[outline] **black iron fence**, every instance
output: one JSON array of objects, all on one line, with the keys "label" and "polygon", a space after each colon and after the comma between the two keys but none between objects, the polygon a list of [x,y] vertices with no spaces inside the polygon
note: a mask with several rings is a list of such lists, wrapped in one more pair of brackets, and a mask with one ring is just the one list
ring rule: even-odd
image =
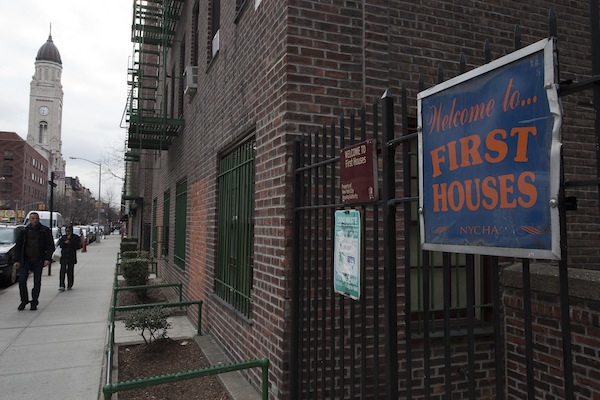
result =
[{"label": "black iron fence", "polygon": [[[407,92],[404,87],[398,92],[400,103],[396,106],[390,90],[368,110],[364,108],[356,115],[344,116],[297,141],[295,151],[295,232],[293,281],[291,378],[290,383],[291,399],[492,399],[516,398],[523,392],[530,399],[538,398],[541,361],[534,353],[541,350],[534,339],[529,258],[520,260],[522,275],[522,312],[519,316],[519,347],[522,351],[523,370],[517,375],[507,369],[507,331],[500,280],[504,260],[500,257],[429,252],[420,248],[417,218],[418,178],[416,118],[411,114]],[[345,208],[340,199],[340,152],[344,147],[370,139],[376,141],[381,194],[379,201],[352,205],[360,211],[364,235],[362,256],[363,274],[360,299],[354,300],[334,292],[334,212]],[[561,219],[562,258],[558,266],[562,364],[555,383],[565,399],[574,399],[578,391],[574,386],[573,376],[569,286],[568,282],[566,212],[570,203],[565,196],[565,187],[600,186],[600,178],[566,182],[562,171],[559,203]],[[600,39],[597,1],[590,1],[592,33],[593,77],[578,83],[566,82],[560,85],[560,96],[594,88],[595,135],[598,144],[600,129]],[[549,20],[549,36],[557,37],[556,18],[551,10]],[[515,49],[521,48],[520,30],[517,26],[514,39]],[[466,62],[460,56],[460,72],[464,72]],[[491,61],[491,52],[486,44],[486,62]],[[440,67],[438,81],[444,81],[444,72]],[[421,79],[420,90],[425,89]]]}]

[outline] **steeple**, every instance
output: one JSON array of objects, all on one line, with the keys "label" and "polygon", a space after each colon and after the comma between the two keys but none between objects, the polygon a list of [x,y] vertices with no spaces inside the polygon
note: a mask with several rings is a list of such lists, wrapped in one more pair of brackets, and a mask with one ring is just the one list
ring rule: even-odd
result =
[{"label": "steeple", "polygon": [[58,64],[62,65],[62,61],[58,50],[56,46],[54,45],[51,32],[51,23],[50,26],[49,36],[47,42],[42,45],[39,50],[35,61],[47,61],[54,62]]}]

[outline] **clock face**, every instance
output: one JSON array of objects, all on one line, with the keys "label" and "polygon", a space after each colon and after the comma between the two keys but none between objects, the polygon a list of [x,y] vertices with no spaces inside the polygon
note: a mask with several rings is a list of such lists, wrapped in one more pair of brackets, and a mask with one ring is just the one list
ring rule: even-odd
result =
[{"label": "clock face", "polygon": [[39,109],[39,111],[40,115],[45,116],[49,114],[49,108],[46,106],[41,106]]}]

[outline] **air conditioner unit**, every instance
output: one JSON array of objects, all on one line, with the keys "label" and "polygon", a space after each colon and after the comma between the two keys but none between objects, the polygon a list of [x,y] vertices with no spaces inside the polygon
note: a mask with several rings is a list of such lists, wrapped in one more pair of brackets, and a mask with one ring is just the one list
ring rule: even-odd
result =
[{"label": "air conditioner unit", "polygon": [[196,92],[198,85],[198,66],[186,66],[184,73],[184,94],[191,94]]},{"label": "air conditioner unit", "polygon": [[220,43],[219,35],[220,37],[220,28],[215,34],[213,37],[212,44],[212,57],[214,58],[218,52],[219,51]]}]

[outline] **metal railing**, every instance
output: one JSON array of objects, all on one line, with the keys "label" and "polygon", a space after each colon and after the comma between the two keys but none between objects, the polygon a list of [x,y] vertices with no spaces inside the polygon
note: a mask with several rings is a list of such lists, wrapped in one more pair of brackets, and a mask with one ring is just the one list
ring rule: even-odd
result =
[{"label": "metal railing", "polygon": [[[268,374],[269,360],[265,358],[197,369],[178,372],[169,374],[135,379],[116,383],[112,383],[112,379],[115,338],[115,315],[117,311],[130,311],[155,307],[180,308],[198,304],[197,336],[201,336],[202,300],[190,301],[182,301],[182,284],[175,283],[171,284],[167,283],[163,284],[118,287],[119,264],[117,263],[115,270],[113,288],[113,304],[110,310],[108,328],[107,363],[105,384],[102,389],[104,400],[110,400],[113,394],[119,392],[169,383],[177,382],[225,373],[253,368],[261,368],[262,372],[261,385],[261,400],[268,400]],[[120,306],[116,306],[118,292],[127,290],[131,291],[164,287],[178,287],[179,301],[173,302]]]},{"label": "metal railing", "polygon": [[109,383],[103,387],[104,400],[110,400],[113,394],[118,392],[169,383],[185,381],[186,380],[209,376],[235,371],[258,367],[262,369],[262,384],[261,388],[262,394],[262,400],[268,400],[268,374],[269,360],[265,358],[260,359],[231,364],[191,370],[164,375],[148,377],[121,382],[114,384]]}]

